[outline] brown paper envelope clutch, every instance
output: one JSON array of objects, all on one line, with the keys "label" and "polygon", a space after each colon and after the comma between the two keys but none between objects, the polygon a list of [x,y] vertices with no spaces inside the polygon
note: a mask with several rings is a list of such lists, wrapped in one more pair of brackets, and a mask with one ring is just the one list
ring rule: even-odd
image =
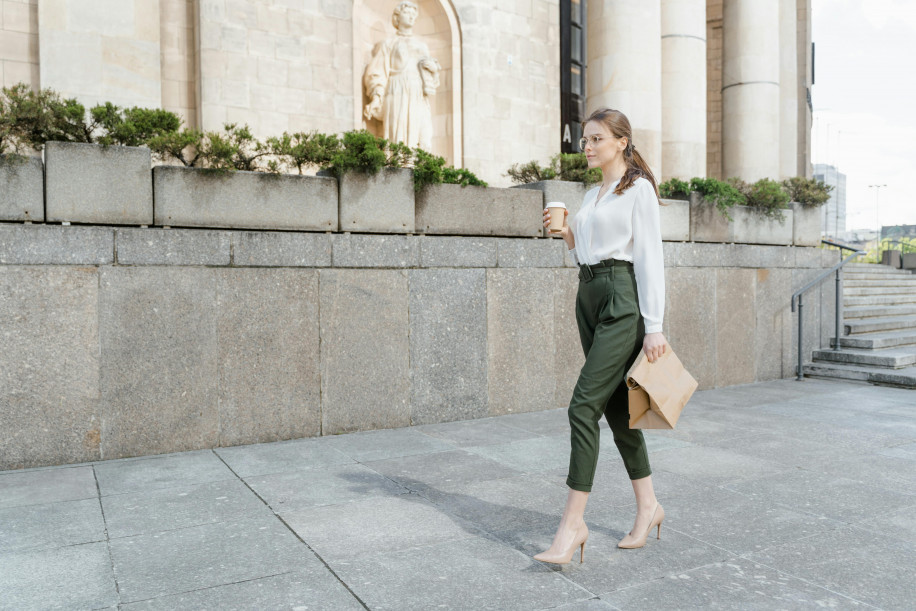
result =
[{"label": "brown paper envelope clutch", "polygon": [[626,382],[628,387],[629,417],[629,429],[674,429],[681,412],[699,384],[686,370],[669,345],[664,355],[653,363],[649,362],[644,352],[640,351],[639,355],[627,373]]}]

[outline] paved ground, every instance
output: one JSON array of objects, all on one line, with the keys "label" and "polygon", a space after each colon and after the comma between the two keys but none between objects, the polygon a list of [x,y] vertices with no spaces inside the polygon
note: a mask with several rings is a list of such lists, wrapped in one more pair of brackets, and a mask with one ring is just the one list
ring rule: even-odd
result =
[{"label": "paved ground", "polygon": [[648,436],[657,491],[667,512],[662,538],[637,551],[615,548],[633,520],[632,493],[609,433],[604,436],[598,479],[586,515],[591,534],[583,563],[555,569],[529,558],[550,543],[565,497],[568,428],[564,409],[463,422],[16,472],[0,472],[0,609],[251,609],[658,609],[691,608],[756,609],[866,608],[916,608],[916,391],[812,380],[786,380],[696,393],[676,429]]}]

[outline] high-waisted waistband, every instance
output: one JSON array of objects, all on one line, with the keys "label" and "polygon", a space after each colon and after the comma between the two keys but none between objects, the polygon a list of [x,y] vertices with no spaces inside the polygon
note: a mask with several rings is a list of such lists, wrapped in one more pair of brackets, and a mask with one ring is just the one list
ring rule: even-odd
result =
[{"label": "high-waisted waistband", "polygon": [[614,259],[605,259],[594,265],[581,265],[579,271],[579,276],[580,280],[587,281],[591,280],[596,274],[606,273],[610,272],[612,267],[626,267],[632,269],[632,262]]}]

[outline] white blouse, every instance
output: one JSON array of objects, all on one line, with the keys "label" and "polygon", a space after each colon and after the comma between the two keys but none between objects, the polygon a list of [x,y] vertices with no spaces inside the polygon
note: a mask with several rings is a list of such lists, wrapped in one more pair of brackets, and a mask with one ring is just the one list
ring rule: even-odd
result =
[{"label": "white blouse", "polygon": [[660,224],[659,203],[652,184],[641,176],[621,195],[613,194],[617,182],[613,183],[604,196],[596,202],[600,186],[586,192],[582,206],[569,223],[576,245],[570,252],[578,263],[594,265],[605,259],[611,258],[633,262],[640,311],[644,319],[646,333],[662,332],[665,292],[664,266]]}]

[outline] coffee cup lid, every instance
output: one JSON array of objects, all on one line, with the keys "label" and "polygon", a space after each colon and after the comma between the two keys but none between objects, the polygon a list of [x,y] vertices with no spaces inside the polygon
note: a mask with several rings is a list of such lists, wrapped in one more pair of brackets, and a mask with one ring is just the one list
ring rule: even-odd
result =
[{"label": "coffee cup lid", "polygon": [[562,208],[567,209],[567,206],[562,202],[550,202],[545,205],[545,208],[558,207]]}]

